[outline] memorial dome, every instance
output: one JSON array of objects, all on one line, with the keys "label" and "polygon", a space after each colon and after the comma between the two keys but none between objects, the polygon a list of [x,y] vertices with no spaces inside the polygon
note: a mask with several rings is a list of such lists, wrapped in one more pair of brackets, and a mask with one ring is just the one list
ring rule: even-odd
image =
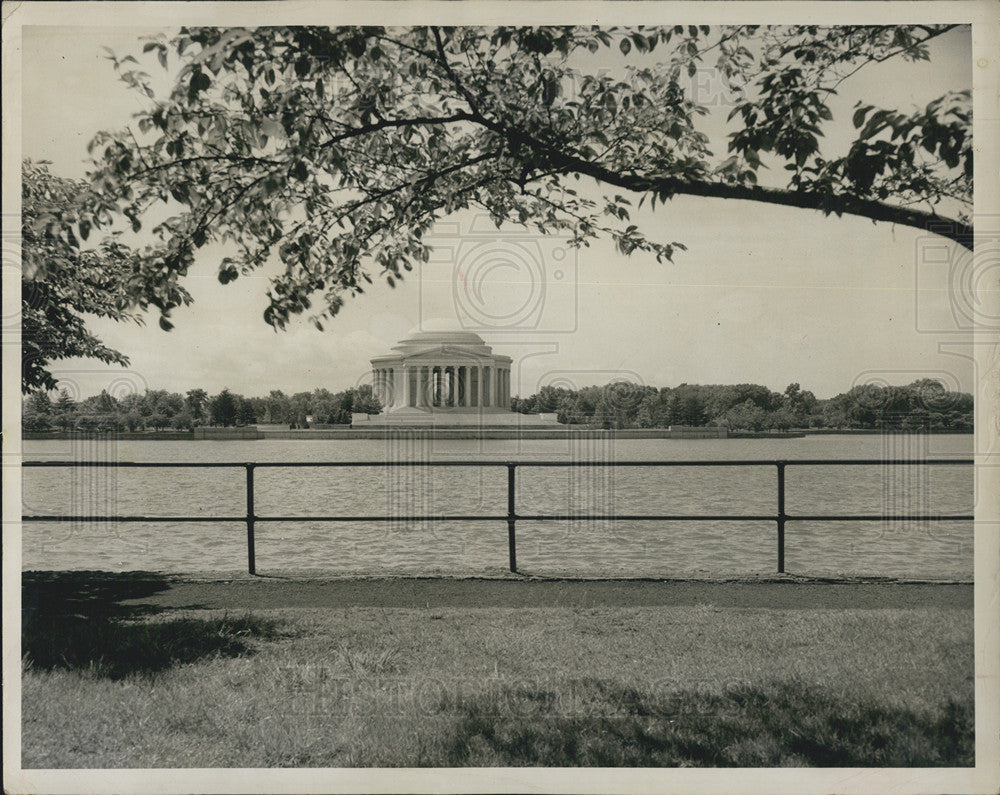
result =
[{"label": "memorial dome", "polygon": [[408,336],[395,345],[392,350],[407,354],[435,349],[460,349],[465,350],[474,355],[490,356],[493,351],[478,334],[465,331],[419,331]]}]

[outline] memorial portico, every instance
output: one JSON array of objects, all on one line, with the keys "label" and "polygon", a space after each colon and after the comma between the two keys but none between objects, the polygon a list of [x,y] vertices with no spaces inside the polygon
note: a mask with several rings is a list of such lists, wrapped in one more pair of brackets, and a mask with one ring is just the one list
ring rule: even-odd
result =
[{"label": "memorial portico", "polygon": [[371,359],[374,396],[381,402],[382,410],[379,414],[352,414],[352,427],[387,426],[403,428],[444,428],[455,426],[480,428],[521,426],[558,427],[555,415],[526,415],[511,411],[512,358],[495,353],[477,334],[464,331],[421,331],[401,340],[388,354]]},{"label": "memorial portico", "polygon": [[446,412],[450,414],[476,413],[509,413],[511,382],[511,357],[498,355],[476,334],[469,332],[429,332],[415,333],[392,348],[393,353],[371,359],[374,395],[382,402],[384,415]]}]

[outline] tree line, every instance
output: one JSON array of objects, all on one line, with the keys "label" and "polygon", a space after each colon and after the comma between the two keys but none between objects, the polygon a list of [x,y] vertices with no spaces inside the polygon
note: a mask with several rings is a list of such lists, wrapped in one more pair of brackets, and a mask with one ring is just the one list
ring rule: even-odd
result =
[{"label": "tree line", "polygon": [[715,385],[683,385],[661,388],[621,382],[575,389],[547,386],[527,398],[512,398],[512,410],[523,413],[555,413],[560,423],[606,428],[658,428],[676,425],[699,426],[723,426],[733,430],[759,431],[798,428],[928,430],[970,430],[973,425],[973,399],[971,394],[947,390],[938,380],[923,378],[905,386],[858,385],[832,398],[822,400],[793,382],[781,394],[759,384]]},{"label": "tree line", "polygon": [[45,390],[35,390],[24,397],[22,409],[22,429],[29,431],[69,430],[100,431],[190,430],[199,426],[243,426],[264,423],[278,423],[300,428],[318,424],[350,424],[352,412],[379,413],[380,406],[368,385],[334,393],[322,388],[290,395],[274,389],[265,397],[246,397],[226,389],[215,395],[199,388],[189,390],[184,394],[148,389],[143,393],[131,393],[119,398],[106,391],[76,402],[64,388],[53,399]]},{"label": "tree line", "polygon": [[[715,385],[684,384],[662,388],[620,382],[574,389],[546,385],[530,397],[512,397],[511,410],[525,414],[555,413],[560,423],[612,429],[687,426],[723,426],[735,431],[818,429],[970,430],[973,426],[973,395],[948,390],[937,380],[924,378],[905,386],[861,385],[823,401],[793,382],[781,394],[759,384]],[[226,389],[212,396],[203,389],[193,389],[184,394],[152,389],[118,398],[106,392],[75,402],[64,388],[53,399],[45,390],[36,390],[23,398],[22,427],[26,431],[73,430],[124,431],[189,430],[198,426],[241,426],[272,422],[301,428],[322,424],[350,424],[352,412],[378,414],[382,408],[368,384],[335,393],[322,388],[290,395],[274,389],[265,397],[246,397]]]}]

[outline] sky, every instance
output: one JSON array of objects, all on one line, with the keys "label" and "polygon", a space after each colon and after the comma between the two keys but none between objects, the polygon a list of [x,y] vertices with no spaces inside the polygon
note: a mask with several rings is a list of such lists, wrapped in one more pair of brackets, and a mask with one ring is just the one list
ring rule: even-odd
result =
[{"label": "sky", "polygon": [[[473,212],[458,214],[438,226],[433,261],[391,289],[383,282],[350,300],[322,333],[302,319],[277,333],[264,323],[266,273],[220,286],[215,274],[226,249],[212,245],[201,250],[185,284],[195,301],[172,314],[175,330],[163,332],[152,315],[144,326],[95,321],[91,330],[132,359],[125,370],[86,360],[56,361],[53,372],[75,397],[84,397],[106,389],[115,394],[150,388],[183,392],[196,387],[260,396],[275,388],[290,393],[322,387],[335,391],[370,381],[369,358],[386,353],[400,338],[420,329],[467,328],[481,334],[496,352],[512,356],[512,392],[527,396],[547,384],[577,387],[623,379],[661,387],[687,383],[761,383],[779,392],[794,381],[824,399],[863,383],[905,384],[922,377],[938,378],[949,388],[973,392],[975,377],[970,351],[952,343],[959,325],[964,250],[916,230],[749,202],[680,197],[661,207],[634,212],[632,221],[654,239],[683,242],[689,249],[663,265],[647,255],[622,256],[604,239],[577,251],[558,238],[497,229]],[[157,31],[114,28],[24,28],[22,156],[51,161],[54,174],[84,176],[87,143],[98,130],[122,128],[142,101],[117,81],[103,49],[140,54],[139,36]],[[844,131],[827,136],[830,153],[846,142],[855,100],[909,111],[948,91],[970,87],[970,36],[957,30],[931,44],[931,61],[911,65],[898,59],[861,72],[844,85],[832,108]],[[704,129],[717,141],[732,99],[721,91]],[[695,76],[705,92],[717,91],[710,70]],[[149,69],[165,93],[170,82],[158,68]]]}]

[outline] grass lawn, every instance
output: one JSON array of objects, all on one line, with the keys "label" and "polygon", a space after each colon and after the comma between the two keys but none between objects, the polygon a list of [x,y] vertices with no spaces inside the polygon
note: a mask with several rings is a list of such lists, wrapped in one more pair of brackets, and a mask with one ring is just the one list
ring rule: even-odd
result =
[{"label": "grass lawn", "polygon": [[967,610],[926,607],[907,609],[775,609],[699,606],[648,607],[302,608],[233,613],[216,610],[88,613],[75,604],[60,612],[33,613],[24,624],[23,767],[491,766],[495,765],[596,766],[969,766],[973,764],[973,615]]}]

